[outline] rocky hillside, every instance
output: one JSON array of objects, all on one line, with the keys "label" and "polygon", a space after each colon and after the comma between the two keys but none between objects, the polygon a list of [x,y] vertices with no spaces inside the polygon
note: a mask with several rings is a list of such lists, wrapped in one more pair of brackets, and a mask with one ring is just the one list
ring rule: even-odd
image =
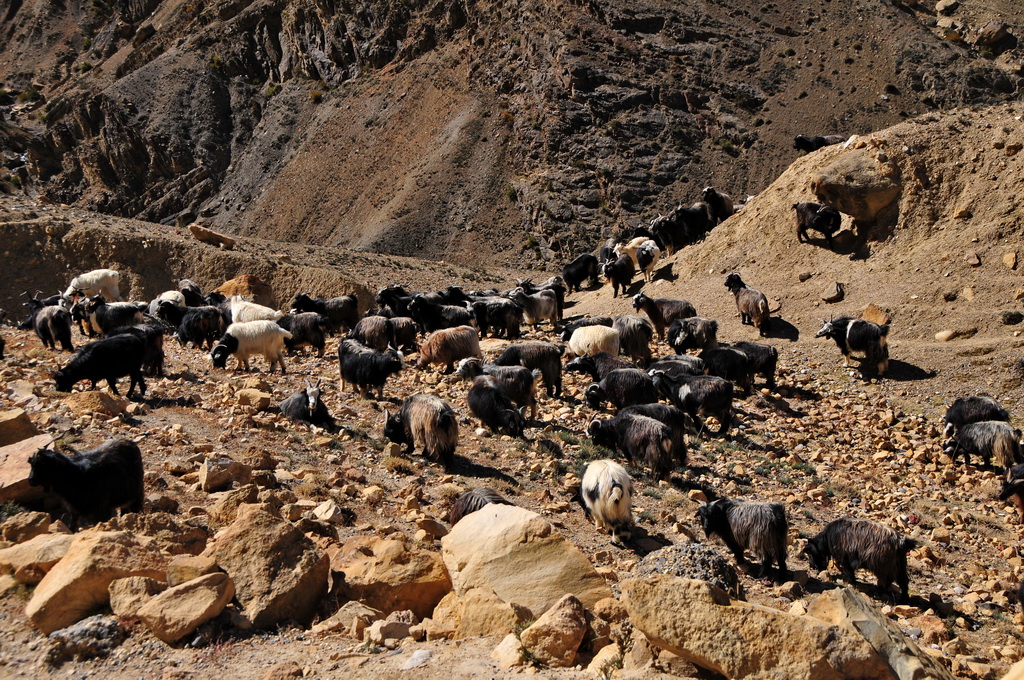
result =
[{"label": "rocky hillside", "polygon": [[0,5],[0,105],[5,114],[7,187],[106,213],[168,223],[202,216],[229,233],[467,261],[486,253],[506,263],[560,260],[592,246],[601,234],[696,198],[700,186],[711,182],[739,196],[760,192],[797,154],[790,146],[795,134],[864,133],[929,110],[1006,100],[1020,91],[1021,9],[976,2],[908,3],[760,2],[696,3],[591,1],[309,3],[159,0],[120,4],[99,1],[53,4],[5,0]]}]

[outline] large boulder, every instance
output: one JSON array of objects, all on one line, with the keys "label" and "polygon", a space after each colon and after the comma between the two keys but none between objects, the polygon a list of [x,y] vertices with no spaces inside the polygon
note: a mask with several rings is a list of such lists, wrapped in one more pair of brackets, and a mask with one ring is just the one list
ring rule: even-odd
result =
[{"label": "large boulder", "polygon": [[725,592],[703,581],[660,575],[644,579],[631,579],[622,583],[622,593],[632,624],[656,646],[669,651],[698,666],[731,678],[784,678],[791,680],[891,679],[896,677],[883,658],[856,632],[815,618],[800,616],[740,601],[731,601]]},{"label": "large boulder", "polygon": [[164,582],[145,577],[130,577],[113,581],[108,588],[111,612],[120,617],[133,617],[137,615],[139,609],[154,596],[166,590],[168,586]]},{"label": "large boulder", "polygon": [[633,570],[633,576],[637,578],[661,574],[705,581],[725,591],[733,598],[744,599],[743,587],[732,561],[713,545],[697,543],[687,543],[668,546],[650,553],[643,558]]},{"label": "large boulder", "polygon": [[843,154],[832,163],[811,177],[811,188],[820,201],[852,216],[858,223],[873,224],[881,213],[893,203],[900,194],[902,187],[899,172],[895,165],[881,160],[866,149],[856,149]]},{"label": "large boulder", "polygon": [[168,589],[150,599],[138,611],[138,615],[156,636],[167,643],[173,643],[197,629],[199,626],[220,614],[234,595],[234,588],[229,575],[222,573],[212,573]]},{"label": "large boulder", "polygon": [[162,550],[172,555],[184,554],[199,555],[206,547],[210,532],[199,519],[183,519],[167,513],[159,512],[149,512],[147,513],[130,513],[113,518],[104,523],[97,525],[97,529],[111,531],[125,531],[152,538]]},{"label": "large boulder", "polygon": [[825,622],[841,626],[862,636],[890,667],[894,676],[902,680],[916,680],[920,678],[953,679],[945,667],[933,657],[924,653],[910,640],[904,636],[899,626],[879,612],[863,594],[851,587],[826,591],[808,603],[807,614]]},{"label": "large boulder", "polygon": [[346,541],[331,557],[331,568],[345,573],[345,595],[350,599],[357,600],[386,614],[396,611],[411,610],[420,618],[428,617],[438,603],[453,587],[439,555],[407,543],[403,538],[356,537]]},{"label": "large boulder", "polygon": [[28,480],[31,469],[28,460],[36,451],[48,445],[54,440],[50,434],[42,434],[4,446],[0,447],[0,503],[10,502],[25,503],[37,501],[47,496],[42,487],[29,485]]},{"label": "large boulder", "polygon": [[441,542],[443,559],[456,591],[461,597],[474,588],[489,588],[503,601],[526,607],[534,617],[540,616],[566,594],[575,595],[587,608],[611,594],[611,590],[584,555],[537,513],[514,506],[492,504],[463,518]]},{"label": "large boulder", "polygon": [[216,290],[224,295],[229,299],[234,295],[242,296],[255,303],[277,309],[277,305],[272,286],[255,276],[247,274],[243,274],[221,284]]},{"label": "large boulder", "polygon": [[0,550],[0,574],[12,574],[18,582],[26,584],[36,584],[66,555],[73,541],[73,536],[68,534],[42,534],[14,546]]},{"label": "large boulder", "polygon": [[151,541],[144,541],[126,532],[113,532],[91,531],[76,536],[64,557],[49,571],[36,588],[26,608],[26,612],[33,626],[45,634],[67,626],[79,620],[96,607],[109,603],[109,585],[114,580],[131,576],[144,576],[160,580],[165,580],[166,558]]},{"label": "large boulder", "polygon": [[330,565],[327,556],[320,553],[312,541],[291,524],[267,512],[261,505],[247,505],[240,506],[236,520],[213,538],[204,555],[211,557],[230,575],[245,617],[255,628],[265,628],[289,621],[308,624],[314,615],[317,605],[327,592]]},{"label": "large boulder", "polygon": [[24,409],[17,408],[0,412],[0,448],[39,435],[39,431],[29,418]]},{"label": "large boulder", "polygon": [[460,596],[452,590],[438,605],[432,615],[433,620],[440,625],[453,631],[456,639],[481,636],[504,636],[534,617],[523,607],[503,601],[489,588],[475,588]]},{"label": "large boulder", "polygon": [[52,522],[48,513],[40,512],[20,512],[11,517],[0,525],[0,538],[15,543],[19,543],[48,532]]},{"label": "large boulder", "polygon": [[536,659],[546,665],[554,667],[569,667],[573,665],[579,648],[587,629],[587,624],[584,607],[578,599],[571,595],[566,595],[532,624],[521,633],[520,638],[524,648]]}]

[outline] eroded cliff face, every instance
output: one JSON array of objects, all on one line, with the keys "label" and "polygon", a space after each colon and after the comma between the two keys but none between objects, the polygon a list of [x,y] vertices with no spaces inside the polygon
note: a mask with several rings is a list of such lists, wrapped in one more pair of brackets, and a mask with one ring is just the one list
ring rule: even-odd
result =
[{"label": "eroded cliff face", "polygon": [[989,16],[975,11],[959,19],[870,0],[851,6],[827,2],[772,4],[530,0],[511,2],[383,2],[142,0],[117,4],[1,1],[0,77],[9,91],[8,118],[34,135],[26,151],[12,154],[6,163],[25,191],[91,209],[167,223],[205,217],[222,231],[463,261],[499,254],[506,262],[566,259],[610,232],[697,199],[701,186],[711,183],[739,197],[759,191],[794,158],[793,135],[866,132],[928,109],[1012,99],[1020,88],[1019,16],[1003,16],[1005,34],[973,32]]}]

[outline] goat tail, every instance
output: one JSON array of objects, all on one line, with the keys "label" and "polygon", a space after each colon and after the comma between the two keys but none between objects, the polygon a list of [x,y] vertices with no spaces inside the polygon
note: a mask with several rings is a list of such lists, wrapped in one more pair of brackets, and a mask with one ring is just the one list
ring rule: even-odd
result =
[{"label": "goat tail", "polygon": [[612,503],[618,503],[623,497],[623,490],[622,485],[617,482],[614,482],[609,497]]}]

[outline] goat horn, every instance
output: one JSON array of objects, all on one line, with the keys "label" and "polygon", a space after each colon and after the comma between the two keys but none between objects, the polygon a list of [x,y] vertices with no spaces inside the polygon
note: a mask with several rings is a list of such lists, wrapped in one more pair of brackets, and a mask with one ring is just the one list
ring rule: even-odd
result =
[{"label": "goat horn", "polygon": [[312,389],[314,387],[313,386],[308,379],[309,378],[304,378],[304,381],[307,387],[308,388]]}]

